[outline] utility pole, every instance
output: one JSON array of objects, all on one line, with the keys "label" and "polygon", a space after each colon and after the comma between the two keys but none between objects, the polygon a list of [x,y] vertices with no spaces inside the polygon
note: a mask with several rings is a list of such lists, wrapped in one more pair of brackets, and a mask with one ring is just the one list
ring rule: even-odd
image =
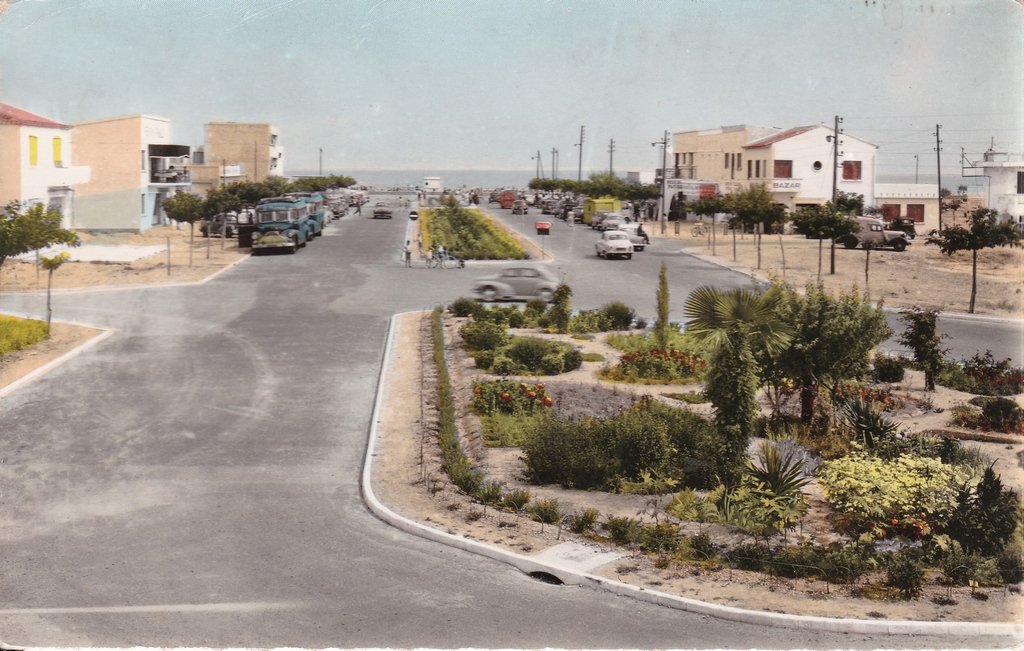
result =
[{"label": "utility pole", "polygon": [[552,179],[557,179],[557,167],[558,149],[553,147],[551,151],[552,155]]},{"label": "utility pole", "polygon": [[938,229],[941,233],[943,229],[942,211],[943,207],[942,202],[941,159],[941,146],[942,142],[940,138],[940,133],[941,125],[936,123],[936,129],[935,133],[936,141],[936,145],[935,149],[937,157],[937,173],[938,195]]},{"label": "utility pole", "polygon": [[915,160],[915,184],[919,184],[918,183],[919,174],[918,176],[919,169],[919,155],[915,154],[914,156]]},{"label": "utility pole", "polygon": [[839,149],[840,144],[839,135],[841,132],[838,125],[844,121],[837,115],[835,118],[833,135],[830,137],[833,144],[833,171],[832,200],[834,204],[837,195],[838,169],[838,159],[841,152]]},{"label": "utility pole", "polygon": [[322,161],[323,161],[322,155],[323,151],[322,146],[319,150],[319,174],[318,174],[321,178],[323,175],[323,165]]},{"label": "utility pole", "polygon": [[581,181],[582,175],[582,155],[584,138],[585,130],[585,126],[581,125],[580,134],[580,141],[574,145],[579,147],[579,153],[578,176],[576,180]]},{"label": "utility pole", "polygon": [[609,148],[608,146],[609,156],[609,171],[610,175],[614,175],[613,158],[615,147],[615,143],[614,139],[610,139]]},{"label": "utility pole", "polygon": [[540,151],[541,150],[537,150],[537,154],[536,154],[538,162],[540,177],[542,180],[544,177],[543,163]]},{"label": "utility pole", "polygon": [[666,180],[667,176],[665,167],[666,167],[667,148],[669,132],[666,130],[661,140],[651,143],[652,147],[662,145],[661,191],[659,211],[661,226],[661,232],[663,235],[666,231]]}]

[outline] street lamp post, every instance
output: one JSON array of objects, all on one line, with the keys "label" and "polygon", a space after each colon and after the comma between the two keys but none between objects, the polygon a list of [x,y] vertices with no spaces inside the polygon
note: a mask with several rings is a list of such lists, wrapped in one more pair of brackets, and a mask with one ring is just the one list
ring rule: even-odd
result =
[{"label": "street lamp post", "polygon": [[661,224],[661,233],[665,235],[666,229],[666,213],[665,209],[666,199],[666,181],[667,175],[666,170],[667,148],[669,132],[666,129],[661,140],[651,143],[652,147],[662,145],[661,189],[661,195],[659,203],[659,217]]}]

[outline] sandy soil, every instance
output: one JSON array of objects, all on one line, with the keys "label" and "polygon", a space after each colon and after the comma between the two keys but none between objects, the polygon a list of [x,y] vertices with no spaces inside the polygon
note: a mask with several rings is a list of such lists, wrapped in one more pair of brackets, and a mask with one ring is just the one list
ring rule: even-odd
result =
[{"label": "sandy soil", "polygon": [[[600,544],[523,518],[476,505],[449,485],[439,467],[430,364],[423,364],[430,329],[421,314],[400,318],[392,373],[373,482],[379,496],[399,513],[523,553],[535,553],[570,538],[592,546]],[[620,560],[601,569],[599,574],[663,591],[736,606],[804,614],[965,621],[1019,621],[1024,614],[1020,595],[1001,590],[986,590],[988,601],[972,599],[967,588],[953,589],[956,606],[938,606],[929,598],[946,594],[946,588],[931,582],[923,599],[913,602],[876,601],[849,596],[849,590],[816,582],[786,581],[743,572],[674,565],[658,570],[651,559],[627,550]],[[208,242],[198,236],[190,247],[187,231],[162,226],[142,234],[89,236],[89,243],[169,244],[171,251],[170,275],[164,253],[128,264],[67,263],[53,275],[54,289],[199,281],[246,257],[233,240]],[[970,288],[970,258],[964,255],[949,259],[919,241],[904,253],[872,251],[869,294],[891,306],[917,305],[965,312]],[[756,270],[756,248],[750,236],[737,240],[735,262],[730,238],[716,239],[714,261],[767,278],[774,274],[798,286],[817,278],[817,242],[784,235],[785,275],[777,237],[763,239],[761,269]],[[1021,313],[1021,251],[1001,249],[980,254],[978,313],[1019,317]],[[55,323],[52,337],[41,345],[0,359],[0,388],[96,335],[95,330]],[[589,506],[603,513],[637,517],[650,507],[648,498],[591,492],[579,494],[553,487],[529,487],[534,496],[558,498],[565,512]],[[517,452],[484,448],[479,439],[479,427],[464,404],[460,406],[466,446],[494,479],[523,486]],[[1019,439],[971,442],[996,459],[1004,482],[1024,489]],[[829,288],[864,287],[864,251],[837,250],[837,276],[828,276],[828,250],[825,246],[822,279]],[[8,261],[0,269],[0,291],[32,291],[45,287],[46,279],[32,264]],[[937,429],[951,431],[946,414],[922,410],[901,415],[914,430]],[[811,490],[812,510],[803,532],[811,539],[827,543],[821,498]],[[690,236],[690,224],[682,224],[678,242],[686,252],[709,257],[713,251],[707,240]],[[475,372],[468,357],[453,355],[453,378],[464,396]],[[965,401],[969,396],[941,388],[931,399],[934,407]],[[597,361],[558,381],[593,382]],[[736,542],[744,537],[728,528],[704,525],[717,540]],[[912,374],[901,390],[908,393],[924,388],[920,377]],[[611,355],[600,341],[585,342],[586,349]],[[662,392],[680,389],[658,386],[647,391]],[[648,229],[654,237],[663,237],[656,226]],[[696,531],[697,525],[683,524],[684,531]],[[672,223],[664,237],[674,237]],[[623,392],[645,390],[623,386]]]},{"label": "sandy soil", "polygon": [[[810,581],[780,579],[754,573],[677,563],[659,569],[652,557],[531,521],[524,516],[500,511],[474,503],[449,484],[440,466],[434,393],[428,389],[435,381],[431,360],[429,319],[425,313],[402,315],[397,324],[395,353],[391,360],[387,407],[383,413],[372,481],[375,492],[389,507],[410,518],[520,553],[535,554],[567,540],[618,551],[622,557],[595,572],[606,577],[667,592],[731,606],[807,615],[947,621],[1020,621],[1024,614],[1024,598],[1003,588],[983,590],[988,600],[973,599],[968,588],[952,588],[955,605],[939,606],[931,598],[946,596],[948,589],[931,576],[923,596],[917,601],[882,601],[854,595],[852,588]],[[523,481],[518,451],[483,447],[478,421],[470,413],[467,398],[474,378],[480,377],[470,358],[453,345],[449,347],[450,372],[459,402],[457,407],[464,447],[490,479],[504,483],[507,488],[528,488],[535,498],[556,498],[565,513],[592,506],[603,514],[651,519],[651,508],[662,504],[645,496],[573,491],[551,486],[530,486]],[[967,442],[996,459],[1006,485],[1024,489],[1024,474],[1021,463],[1024,447],[1018,439],[1006,438],[1004,442]],[[826,543],[836,538],[827,524],[827,507],[815,486],[808,489],[812,508],[799,529],[807,541]],[[945,413],[908,413],[906,422],[915,429],[944,429],[951,432]],[[702,525],[717,543],[728,546],[751,540],[730,526]],[[561,382],[597,382],[592,375],[600,361],[562,378],[543,378],[549,389]],[[935,406],[954,404],[965,397],[957,391],[941,390],[932,398]],[[620,387],[623,392],[652,393],[686,390],[694,387]],[[610,349],[600,341],[579,342],[585,351],[610,354]],[[918,393],[923,379],[914,374],[900,390],[906,394]],[[457,324],[449,319],[445,331],[449,342],[457,342]],[[695,534],[701,527],[695,523],[681,523],[683,533]],[[885,576],[868,576],[867,583],[880,584]]]}]

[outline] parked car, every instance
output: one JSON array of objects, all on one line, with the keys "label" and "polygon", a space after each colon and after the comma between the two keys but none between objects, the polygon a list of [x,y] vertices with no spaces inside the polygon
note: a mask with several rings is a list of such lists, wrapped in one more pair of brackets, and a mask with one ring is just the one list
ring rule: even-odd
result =
[{"label": "parked car", "polygon": [[631,222],[629,218],[621,215],[613,214],[609,214],[598,223],[597,229],[602,231],[611,230],[622,230],[621,227]]},{"label": "parked car", "polygon": [[488,203],[497,203],[500,201],[500,197],[501,193],[498,191],[491,191],[488,198]]},{"label": "parked car", "polygon": [[887,226],[888,230],[899,231],[905,233],[910,240],[916,239],[916,229],[914,219],[897,217],[892,219]]},{"label": "parked car", "polygon": [[858,216],[854,218],[857,225],[855,233],[837,238],[836,242],[841,244],[848,249],[853,249],[859,246],[865,249],[874,249],[889,248],[897,252],[903,252],[910,244],[907,234],[901,231],[886,230],[882,219],[878,218]]},{"label": "parked car", "polygon": [[621,257],[627,259],[631,259],[634,250],[634,246],[629,236],[626,232],[619,230],[610,230],[604,232],[601,239],[595,243],[595,248],[597,256],[607,259],[613,257]]},{"label": "parked car", "polygon": [[528,214],[528,203],[524,200],[520,199],[513,202],[511,209],[513,214]]},{"label": "parked car", "polygon": [[225,213],[221,213],[201,220],[200,225],[201,236],[206,237],[213,235],[228,237],[234,237],[238,231],[238,216],[236,212],[232,211]]},{"label": "parked car", "polygon": [[550,301],[558,284],[557,278],[547,269],[530,267],[511,267],[503,270],[496,274],[478,278],[474,281],[473,290],[480,298],[486,301],[503,300],[528,300],[538,298],[546,301]]}]

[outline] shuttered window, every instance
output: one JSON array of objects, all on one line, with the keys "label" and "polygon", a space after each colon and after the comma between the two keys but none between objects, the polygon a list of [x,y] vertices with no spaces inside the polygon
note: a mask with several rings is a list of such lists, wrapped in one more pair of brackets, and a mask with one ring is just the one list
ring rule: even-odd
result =
[{"label": "shuttered window", "polygon": [[29,162],[30,166],[38,166],[38,136],[28,136],[29,158]]},{"label": "shuttered window", "polygon": [[843,180],[861,180],[861,161],[843,161]]},{"label": "shuttered window", "polygon": [[907,217],[918,223],[924,223],[925,208],[924,204],[907,204]]},{"label": "shuttered window", "polygon": [[788,179],[792,178],[792,160],[776,160],[774,163],[774,178]]},{"label": "shuttered window", "polygon": [[55,167],[62,167],[62,139],[59,137],[54,137],[52,142],[53,150],[53,162]]}]

